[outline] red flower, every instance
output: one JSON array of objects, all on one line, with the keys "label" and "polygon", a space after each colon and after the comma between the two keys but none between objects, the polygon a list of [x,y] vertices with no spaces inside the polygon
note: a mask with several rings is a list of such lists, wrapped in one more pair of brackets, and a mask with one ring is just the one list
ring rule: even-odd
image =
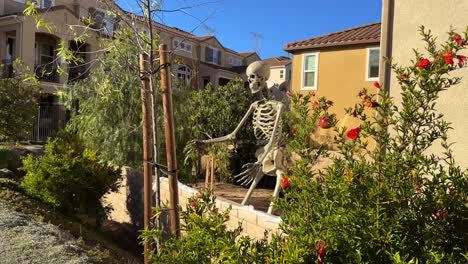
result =
[{"label": "red flower", "polygon": [[462,46],[466,43],[465,42],[459,34],[454,34],[452,38],[454,41],[458,43],[458,45]]},{"label": "red flower", "polygon": [[345,168],[343,172],[344,175],[348,175],[349,173],[348,169]]},{"label": "red flower", "polygon": [[421,59],[416,65],[416,67],[421,68],[425,68],[430,66],[431,64],[431,62],[427,59]]},{"label": "red flower", "polygon": [[442,220],[448,217],[448,212],[446,208],[445,208],[441,211],[436,212],[434,216],[435,216],[437,220]]},{"label": "red flower", "polygon": [[283,189],[285,189],[289,187],[290,185],[289,178],[290,177],[286,176],[282,179],[281,185]]},{"label": "red flower", "polygon": [[466,60],[467,62],[467,57],[463,55],[457,55],[458,63],[460,67],[465,64]]},{"label": "red flower", "polygon": [[453,55],[452,51],[449,51],[441,55],[441,58],[442,56],[446,64],[453,65],[454,62],[452,56],[453,58]]},{"label": "red flower", "polygon": [[326,244],[325,241],[321,241],[317,242],[315,246],[316,246],[317,258],[318,262],[322,262],[325,255],[326,254],[325,249]]},{"label": "red flower", "polygon": [[331,127],[331,121],[330,117],[326,116],[323,117],[318,120],[318,126],[322,128],[326,129]]},{"label": "red flower", "polygon": [[292,127],[291,132],[292,134],[296,134],[297,133],[297,129],[293,128]]},{"label": "red flower", "polygon": [[190,206],[193,208],[195,208],[196,204],[195,202],[191,202]]},{"label": "red flower", "polygon": [[365,105],[370,108],[374,107],[374,102],[369,100],[365,102]]},{"label": "red flower", "polygon": [[290,96],[291,94],[291,92],[289,90],[286,92],[287,96]]},{"label": "red flower", "polygon": [[380,88],[381,87],[379,81],[378,83],[377,81],[373,83],[374,87],[376,88]]},{"label": "red flower", "polygon": [[351,139],[354,140],[356,140],[358,137],[361,130],[361,128],[359,127],[355,127],[357,128],[352,129],[348,131],[347,130],[346,136]]},{"label": "red flower", "polygon": [[317,101],[313,101],[312,103],[313,107],[317,108],[320,107],[320,103]]}]

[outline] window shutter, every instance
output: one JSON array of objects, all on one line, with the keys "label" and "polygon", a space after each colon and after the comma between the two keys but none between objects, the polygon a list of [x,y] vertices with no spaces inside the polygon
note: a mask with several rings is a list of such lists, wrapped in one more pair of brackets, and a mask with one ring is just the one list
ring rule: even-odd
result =
[{"label": "window shutter", "polygon": [[205,47],[205,61],[210,62],[213,60],[213,50],[208,47]]},{"label": "window shutter", "polygon": [[221,51],[219,50],[217,50],[217,56],[218,54],[217,58],[218,60],[217,63],[219,65],[221,65]]}]

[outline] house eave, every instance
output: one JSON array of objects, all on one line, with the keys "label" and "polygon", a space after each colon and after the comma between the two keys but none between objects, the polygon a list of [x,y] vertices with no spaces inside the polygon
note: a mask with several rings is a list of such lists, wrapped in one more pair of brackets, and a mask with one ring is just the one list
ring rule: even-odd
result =
[{"label": "house eave", "polygon": [[360,41],[355,41],[336,43],[327,43],[314,45],[302,46],[295,47],[289,48],[284,48],[285,51],[292,53],[297,51],[315,49],[323,48],[336,47],[341,47],[366,44],[380,44],[380,40],[362,40]]}]

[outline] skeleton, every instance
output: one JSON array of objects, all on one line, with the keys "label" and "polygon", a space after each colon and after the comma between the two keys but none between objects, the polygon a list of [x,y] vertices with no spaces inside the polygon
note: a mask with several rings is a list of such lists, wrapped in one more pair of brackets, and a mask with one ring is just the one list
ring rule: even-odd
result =
[{"label": "skeleton", "polygon": [[255,136],[259,147],[256,152],[257,161],[253,163],[244,164],[245,171],[235,176],[244,186],[251,184],[241,204],[244,205],[248,202],[254,190],[264,175],[277,177],[272,201],[268,209],[268,213],[271,214],[273,210],[273,203],[274,199],[278,198],[285,169],[283,158],[283,152],[279,145],[282,127],[282,121],[281,116],[285,106],[281,102],[266,99],[263,95],[263,91],[268,88],[266,83],[270,74],[270,69],[268,65],[261,61],[257,61],[250,64],[246,71],[248,78],[249,86],[253,95],[258,95],[259,99],[250,105],[249,109],[245,115],[232,133],[223,137],[200,141],[203,143],[211,143],[227,141],[235,139],[236,135],[253,112],[253,127]]}]

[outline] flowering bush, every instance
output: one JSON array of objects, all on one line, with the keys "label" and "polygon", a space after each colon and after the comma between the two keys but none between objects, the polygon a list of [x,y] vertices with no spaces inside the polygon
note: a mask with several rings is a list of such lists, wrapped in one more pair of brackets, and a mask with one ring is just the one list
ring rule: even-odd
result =
[{"label": "flowering bush", "polygon": [[[468,217],[468,173],[455,165],[447,135],[450,126],[436,110],[437,100],[441,92],[458,83],[461,79],[452,77],[448,73],[465,66],[464,56],[458,53],[465,47],[468,31],[464,34],[463,43],[459,34],[450,31],[448,41],[439,47],[429,32],[421,27],[421,33],[426,43],[427,56],[416,51],[414,65],[407,67],[392,65],[402,90],[402,106],[395,106],[387,91],[381,88],[379,83],[373,85],[379,90],[377,99],[364,88],[359,95],[364,100],[346,112],[362,120],[361,126],[341,131],[337,141],[340,154],[325,171],[315,174],[305,164],[298,163],[292,168],[289,177],[289,188],[285,190],[285,197],[278,201],[282,214],[282,228],[289,237],[282,251],[287,263],[462,263],[468,261]],[[428,149],[439,141],[446,152],[439,155],[428,153]],[[373,107],[378,115],[366,116],[363,112],[366,107]],[[371,139],[376,142],[375,148],[369,148],[368,143]]]}]

